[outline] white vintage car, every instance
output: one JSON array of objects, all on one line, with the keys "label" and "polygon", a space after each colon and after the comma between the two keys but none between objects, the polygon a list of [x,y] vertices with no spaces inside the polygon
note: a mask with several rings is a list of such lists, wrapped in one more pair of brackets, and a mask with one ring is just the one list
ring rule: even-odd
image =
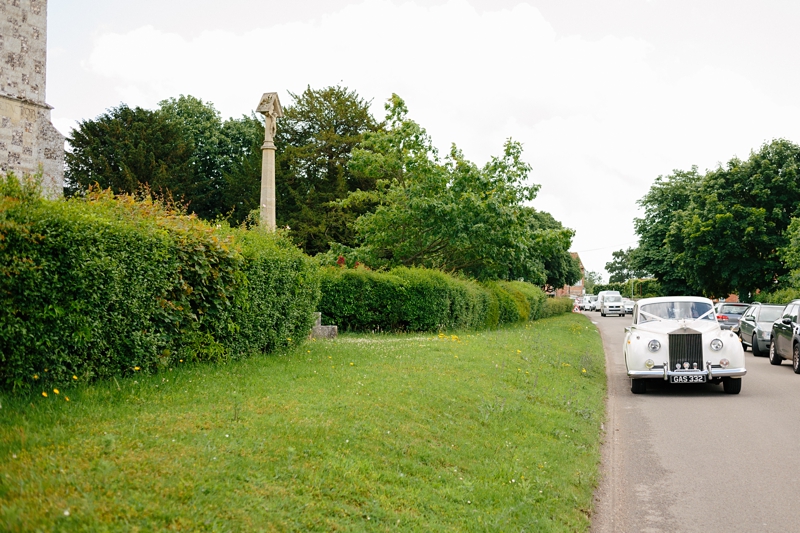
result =
[{"label": "white vintage car", "polygon": [[716,319],[713,303],[709,299],[700,297],[658,297],[639,300],[634,307],[633,324],[626,329],[623,348],[628,375],[631,379],[631,391],[635,394],[645,393],[647,379],[659,379],[673,383],[722,383],[725,392],[729,394],[739,394],[743,377],[746,373],[744,351],[738,337],[729,330],[722,330]]}]

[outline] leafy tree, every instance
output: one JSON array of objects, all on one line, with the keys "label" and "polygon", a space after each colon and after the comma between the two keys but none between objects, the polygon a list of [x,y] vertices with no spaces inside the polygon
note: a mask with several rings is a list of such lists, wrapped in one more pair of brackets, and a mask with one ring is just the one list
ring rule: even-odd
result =
[{"label": "leafy tree", "polygon": [[678,268],[675,248],[683,246],[679,232],[671,233],[671,228],[675,225],[683,210],[687,209],[690,204],[692,196],[704,178],[698,173],[697,166],[688,171],[675,170],[672,174],[665,176],[658,176],[648,192],[638,203],[644,210],[644,217],[634,219],[635,232],[640,237],[636,253],[632,258],[634,270],[649,272],[660,280],[664,294],[686,295],[698,292],[690,285],[685,276]]},{"label": "leafy tree", "polygon": [[353,149],[362,141],[365,133],[375,131],[378,127],[369,110],[370,103],[345,87],[336,86],[315,90],[309,87],[300,95],[290,93],[294,100],[292,104],[284,108],[284,115],[278,122],[276,138],[276,197],[278,226],[290,226],[291,234],[310,255],[328,250],[330,241],[350,246],[355,243],[354,220],[373,207],[367,204],[346,208],[338,202],[354,191],[369,191],[374,189],[376,178],[371,175],[355,175],[348,166]]},{"label": "leafy tree", "polygon": [[222,120],[220,114],[210,102],[206,103],[195,97],[181,95],[177,98],[170,98],[159,102],[160,114],[181,131],[185,141],[191,148],[190,166],[192,175],[191,189],[188,194],[189,208],[203,218],[212,219],[222,215],[220,197],[222,186],[222,173],[230,167],[229,142],[222,132]]},{"label": "leafy tree", "polygon": [[764,145],[744,162],[735,157],[724,167],[708,172],[687,208],[680,212],[670,231],[667,241],[676,253],[675,261],[690,284],[701,289],[708,295],[721,296],[736,292],[742,295],[773,288],[776,281],[786,276],[789,270],[777,252],[789,243],[786,233],[792,218],[800,215],[800,147],[788,141],[780,139]]},{"label": "leafy tree", "polygon": [[68,139],[70,147],[66,154],[66,193],[71,195],[96,183],[103,188],[110,188],[116,193],[134,193],[143,184],[148,184],[155,191],[168,189],[178,196],[189,195],[191,188],[191,147],[184,137],[179,125],[169,121],[161,113],[122,104],[91,120],[81,121]]},{"label": "leafy tree", "polygon": [[533,211],[523,205],[535,197],[539,185],[525,185],[530,168],[521,158],[523,148],[517,143],[507,140],[502,157],[493,157],[482,169],[467,160],[454,145],[443,163],[440,159],[425,130],[408,118],[406,105],[396,94],[386,104],[386,125],[382,130],[366,134],[361,147],[354,150],[350,167],[354,175],[362,179],[375,180],[375,191],[353,193],[341,204],[347,207],[369,203],[379,205],[376,209],[359,217],[355,225],[361,247],[360,252],[372,267],[421,266],[462,273],[480,279],[523,279],[543,285],[547,278],[539,251],[553,249],[559,237],[571,240],[570,230],[537,231],[540,227]]},{"label": "leafy tree", "polygon": [[110,188],[116,193],[132,193],[145,184],[155,191],[170,192],[177,199],[187,204],[189,210],[206,219],[214,219],[235,213],[239,223],[249,210],[258,205],[258,187],[256,183],[254,200],[252,175],[244,171],[258,157],[258,182],[260,182],[260,145],[263,140],[263,126],[257,118],[230,119],[223,123],[218,112],[212,105],[194,97],[182,96],[161,101],[159,110],[153,111],[121,105],[93,120],[83,121],[68,140],[71,148],[67,156],[66,175],[70,194],[84,189],[96,182],[103,188]]},{"label": "leafy tree", "polygon": [[601,274],[597,272],[593,271],[584,271],[584,287],[587,294],[595,294],[595,287],[603,282]]},{"label": "leafy tree", "polygon": [[528,227],[534,236],[536,245],[534,249],[534,256],[542,259],[546,277],[545,285],[551,288],[558,288],[568,285],[572,285],[581,279],[580,261],[569,252],[574,235],[574,231],[566,228],[549,213],[530,209],[534,224]]},{"label": "leafy tree", "polygon": [[610,273],[609,283],[620,282],[624,282],[633,278],[644,278],[649,276],[646,271],[636,268],[635,261],[635,257],[638,249],[633,249],[629,247],[627,250],[619,250],[612,253],[612,261],[605,264],[605,270]]}]

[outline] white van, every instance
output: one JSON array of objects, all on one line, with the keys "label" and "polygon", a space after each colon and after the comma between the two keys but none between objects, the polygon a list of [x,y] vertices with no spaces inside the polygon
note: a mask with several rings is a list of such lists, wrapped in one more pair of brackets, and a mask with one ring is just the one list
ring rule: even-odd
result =
[{"label": "white van", "polygon": [[[595,303],[595,311],[601,311],[601,315],[605,317],[605,313],[603,310],[604,297],[607,295],[612,295],[619,296],[621,301],[621,295],[619,291],[614,290],[612,291],[600,291],[597,296],[597,300]],[[624,316],[624,310],[623,313]]]}]

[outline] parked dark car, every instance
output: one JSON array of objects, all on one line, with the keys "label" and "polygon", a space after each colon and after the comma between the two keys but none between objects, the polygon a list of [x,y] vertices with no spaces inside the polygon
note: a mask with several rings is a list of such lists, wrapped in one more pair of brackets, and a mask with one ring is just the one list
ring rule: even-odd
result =
[{"label": "parked dark car", "polygon": [[780,319],[773,323],[769,357],[770,363],[774,365],[780,365],[784,359],[788,359],[792,360],[794,372],[800,374],[800,325],[798,325],[798,310],[800,310],[800,300],[794,300],[788,304],[784,308]]},{"label": "parked dark car", "polygon": [[754,356],[766,356],[769,352],[769,347],[772,336],[772,327],[774,322],[782,317],[784,306],[780,305],[752,303],[742,316],[737,327],[733,327],[733,331],[737,333],[745,350],[750,346]]},{"label": "parked dark car", "polygon": [[717,321],[719,322],[722,329],[731,329],[738,324],[741,317],[749,306],[749,304],[741,303],[723,303],[718,305],[717,316]]}]

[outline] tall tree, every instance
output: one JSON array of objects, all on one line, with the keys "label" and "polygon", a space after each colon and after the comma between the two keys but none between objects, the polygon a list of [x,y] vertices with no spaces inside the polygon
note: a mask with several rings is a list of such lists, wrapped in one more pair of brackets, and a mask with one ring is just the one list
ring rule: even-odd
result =
[{"label": "tall tree", "polygon": [[169,190],[177,196],[183,196],[190,193],[192,179],[191,162],[191,147],[183,135],[180,126],[169,121],[160,113],[136,107],[131,108],[123,104],[91,120],[81,121],[68,139],[69,149],[66,154],[66,192],[71,195],[96,183],[103,188],[110,188],[117,193],[134,193],[143,184],[149,185],[154,191]]},{"label": "tall tree", "polygon": [[723,296],[735,292],[745,296],[759,289],[772,289],[777,281],[789,272],[777,252],[788,244],[786,232],[792,217],[800,216],[800,146],[786,140],[778,139],[764,145],[744,162],[735,157],[724,166],[708,173],[687,208],[679,214],[667,240],[670,245],[677,242],[675,261],[690,283],[712,296]]},{"label": "tall tree", "polygon": [[595,286],[603,282],[601,274],[595,271],[585,271],[584,274],[585,289],[587,294],[594,294]]},{"label": "tall tree", "polygon": [[468,161],[455,145],[442,163],[425,130],[408,118],[405,103],[394,94],[386,105],[386,124],[383,130],[365,135],[362,146],[354,151],[350,167],[356,177],[377,181],[376,191],[352,193],[343,206],[358,205],[364,201],[379,204],[375,211],[362,215],[355,223],[363,255],[372,266],[422,266],[460,272],[479,279],[526,279],[542,285],[546,282],[543,260],[537,253],[547,242],[539,242],[545,236],[531,230],[538,227],[532,211],[523,205],[535,197],[539,185],[527,185],[530,166],[521,159],[522,149],[518,142],[506,141],[503,156],[493,157],[482,169]]},{"label": "tall tree", "polygon": [[352,151],[362,140],[365,133],[374,131],[379,127],[369,111],[370,103],[346,87],[334,86],[316,90],[309,87],[299,95],[290,93],[295,101],[284,107],[284,116],[279,120],[275,139],[276,149],[276,183],[277,223],[281,226],[289,226],[292,235],[310,255],[328,250],[330,241],[353,246],[355,237],[353,223],[359,215],[371,209],[371,205],[354,206],[346,210],[338,201],[344,198],[351,192],[359,190],[366,191],[375,189],[375,177],[362,175],[356,177],[348,166]]},{"label": "tall tree", "polygon": [[546,279],[544,284],[551,288],[559,288],[568,285],[572,285],[581,279],[580,262],[569,252],[574,234],[573,230],[566,228],[549,213],[535,210],[529,208],[531,212],[533,223],[529,227],[535,241],[534,256],[541,258],[544,267]]},{"label": "tall tree", "polygon": [[619,250],[612,253],[612,261],[606,263],[605,267],[606,271],[610,273],[609,283],[624,282],[630,279],[636,279],[648,277],[648,273],[644,269],[637,268],[635,258],[639,249],[633,249],[629,247],[627,250]]},{"label": "tall tree", "polygon": [[695,166],[688,171],[675,170],[672,174],[665,176],[658,176],[648,192],[638,203],[644,209],[644,217],[634,219],[635,232],[639,237],[637,252],[633,258],[635,269],[649,272],[659,280],[665,294],[678,295],[686,295],[695,293],[700,289],[691,286],[685,275],[679,270],[676,260],[677,248],[681,249],[680,233],[676,232],[668,239],[671,234],[671,229],[677,222],[683,210],[687,209],[693,196],[703,179]]}]

